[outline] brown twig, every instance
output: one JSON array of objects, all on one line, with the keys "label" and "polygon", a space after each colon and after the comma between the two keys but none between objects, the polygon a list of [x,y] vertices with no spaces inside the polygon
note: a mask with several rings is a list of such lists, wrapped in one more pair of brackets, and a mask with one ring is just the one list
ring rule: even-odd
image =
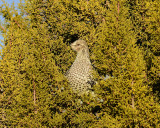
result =
[{"label": "brown twig", "polygon": [[34,104],[35,106],[36,104],[36,96],[35,83],[33,79],[33,90],[34,88],[33,92]]},{"label": "brown twig", "polygon": [[19,63],[20,65],[21,62],[21,56],[20,54]]},{"label": "brown twig", "polygon": [[131,82],[132,90],[132,108],[134,109],[135,108],[135,104],[133,91],[133,77],[132,79],[132,84]]},{"label": "brown twig", "polygon": [[20,29],[21,27],[17,21],[15,19],[14,21],[18,26]]}]

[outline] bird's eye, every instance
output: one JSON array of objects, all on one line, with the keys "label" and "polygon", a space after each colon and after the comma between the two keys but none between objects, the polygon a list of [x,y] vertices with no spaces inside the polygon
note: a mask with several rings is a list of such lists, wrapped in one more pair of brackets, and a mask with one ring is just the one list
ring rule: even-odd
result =
[{"label": "bird's eye", "polygon": [[77,44],[77,46],[80,46],[80,44]]}]

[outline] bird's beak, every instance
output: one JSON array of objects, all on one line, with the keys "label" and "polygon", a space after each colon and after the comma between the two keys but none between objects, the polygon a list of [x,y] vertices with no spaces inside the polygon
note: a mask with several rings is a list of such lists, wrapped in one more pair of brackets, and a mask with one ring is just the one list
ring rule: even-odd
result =
[{"label": "bird's beak", "polygon": [[73,44],[70,45],[72,49],[73,48],[76,46]]},{"label": "bird's beak", "polygon": [[70,44],[71,48],[73,45],[74,44]]}]

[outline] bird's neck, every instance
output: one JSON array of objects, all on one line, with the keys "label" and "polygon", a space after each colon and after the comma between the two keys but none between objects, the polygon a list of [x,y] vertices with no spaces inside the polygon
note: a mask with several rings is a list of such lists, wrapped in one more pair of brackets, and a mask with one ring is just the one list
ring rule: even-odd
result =
[{"label": "bird's neck", "polygon": [[77,51],[77,55],[75,61],[80,61],[84,60],[90,63],[89,52],[86,50],[87,51],[83,50],[78,52]]}]

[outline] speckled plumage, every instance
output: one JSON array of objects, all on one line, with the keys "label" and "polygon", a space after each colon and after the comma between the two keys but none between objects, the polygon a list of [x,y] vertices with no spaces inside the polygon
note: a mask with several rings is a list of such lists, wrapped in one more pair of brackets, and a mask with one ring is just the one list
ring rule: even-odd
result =
[{"label": "speckled plumage", "polygon": [[81,93],[88,92],[91,87],[92,82],[93,84],[92,76],[92,72],[93,68],[92,67],[89,56],[89,52],[87,44],[84,40],[78,40],[76,41],[71,44],[71,48],[75,51],[78,53],[77,54],[76,58],[74,62],[68,71],[67,70],[66,76],[69,81],[70,84],[73,90],[73,91]]}]

